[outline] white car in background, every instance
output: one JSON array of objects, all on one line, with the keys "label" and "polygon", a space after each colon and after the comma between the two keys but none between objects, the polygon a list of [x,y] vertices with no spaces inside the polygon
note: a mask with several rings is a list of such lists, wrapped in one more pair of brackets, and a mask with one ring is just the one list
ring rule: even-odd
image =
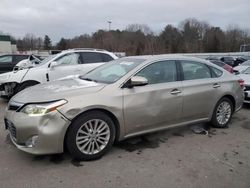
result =
[{"label": "white car in background", "polygon": [[95,49],[72,49],[66,50],[58,54],[50,56],[42,61],[39,65],[18,69],[11,72],[5,73],[0,75],[0,92],[1,96],[9,98],[20,91],[26,88],[37,84],[59,79],[72,75],[82,75],[107,62],[119,58],[114,54],[105,50]]},{"label": "white car in background", "polygon": [[250,103],[250,66],[247,67],[247,68],[238,75],[239,76],[244,80],[245,89],[244,90],[245,96],[244,103]]},{"label": "white car in background", "polygon": [[245,70],[249,67],[250,67],[250,60],[248,60],[239,65],[233,68],[235,73],[240,73]]}]

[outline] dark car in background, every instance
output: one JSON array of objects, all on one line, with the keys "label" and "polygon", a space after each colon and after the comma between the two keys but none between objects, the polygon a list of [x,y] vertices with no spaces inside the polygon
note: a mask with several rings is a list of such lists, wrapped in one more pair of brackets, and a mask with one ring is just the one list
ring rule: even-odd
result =
[{"label": "dark car in background", "polygon": [[221,67],[231,73],[233,73],[234,72],[233,67],[227,64],[226,64],[223,62],[222,61],[213,59],[214,60],[208,60],[214,64],[216,64],[216,65]]},{"label": "dark car in background", "polygon": [[225,57],[221,57],[220,60],[228,65],[232,66],[230,67],[235,67],[236,66],[235,63],[235,59],[233,57],[229,56],[223,56]]},{"label": "dark car in background", "polygon": [[3,73],[7,72],[12,71],[15,65],[22,60],[26,59],[30,56],[29,55],[13,54],[7,54],[5,55],[1,55],[0,58],[0,74]]}]

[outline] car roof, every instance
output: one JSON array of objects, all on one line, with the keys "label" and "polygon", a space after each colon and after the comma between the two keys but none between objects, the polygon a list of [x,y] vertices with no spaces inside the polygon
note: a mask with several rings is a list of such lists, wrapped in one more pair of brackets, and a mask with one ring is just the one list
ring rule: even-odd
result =
[{"label": "car roof", "polygon": [[149,55],[135,56],[131,56],[125,57],[123,58],[139,59],[144,59],[146,61],[151,61],[164,60],[162,59],[167,60],[181,60],[198,61],[202,62],[206,63],[204,62],[210,62],[206,60],[200,58],[187,56],[181,55],[165,54],[161,54],[163,55]]},{"label": "car roof", "polygon": [[89,48],[74,48],[72,49],[64,50],[59,53],[56,53],[62,55],[62,54],[66,54],[72,52],[95,52],[107,54],[111,55],[113,58],[118,56],[115,55],[115,54],[109,51],[103,49]]}]

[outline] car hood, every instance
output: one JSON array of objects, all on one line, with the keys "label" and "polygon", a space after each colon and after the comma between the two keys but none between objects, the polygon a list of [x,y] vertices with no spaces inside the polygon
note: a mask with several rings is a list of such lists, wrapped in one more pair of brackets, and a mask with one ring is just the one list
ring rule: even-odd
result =
[{"label": "car hood", "polygon": [[82,80],[78,78],[74,78],[76,79],[67,79],[59,80],[43,84],[40,84],[26,89],[20,92],[14,96],[11,100],[16,102],[23,103],[28,103],[45,102],[57,100],[62,99],[66,99],[73,96],[84,95],[84,94],[93,93],[98,91],[102,89],[106,86],[106,84],[98,83],[95,82]]},{"label": "car hood", "polygon": [[245,86],[246,85],[250,85],[250,74],[239,74],[240,78],[242,78],[244,81]]},{"label": "car hood", "polygon": [[0,74],[0,84],[3,83],[5,83],[10,77],[12,73],[13,72],[6,72],[8,73],[4,73]]}]

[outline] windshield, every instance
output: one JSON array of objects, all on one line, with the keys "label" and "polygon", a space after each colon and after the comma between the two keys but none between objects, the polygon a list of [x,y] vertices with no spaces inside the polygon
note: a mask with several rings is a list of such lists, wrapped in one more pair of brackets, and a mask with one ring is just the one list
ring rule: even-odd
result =
[{"label": "windshield", "polygon": [[51,60],[55,57],[56,57],[57,54],[53,55],[51,55],[44,59],[44,61],[43,59],[39,65],[41,65],[45,64]]},{"label": "windshield", "polygon": [[250,67],[247,68],[247,69],[242,72],[244,74],[250,74]]},{"label": "windshield", "polygon": [[250,65],[250,60],[244,62],[240,65],[245,65],[243,66],[247,65]]},{"label": "windshield", "polygon": [[105,64],[97,68],[83,76],[80,76],[81,79],[86,80],[104,83],[113,83],[117,81],[118,80],[145,60],[146,59],[142,59],[124,58],[120,58],[122,59],[115,60]]}]

